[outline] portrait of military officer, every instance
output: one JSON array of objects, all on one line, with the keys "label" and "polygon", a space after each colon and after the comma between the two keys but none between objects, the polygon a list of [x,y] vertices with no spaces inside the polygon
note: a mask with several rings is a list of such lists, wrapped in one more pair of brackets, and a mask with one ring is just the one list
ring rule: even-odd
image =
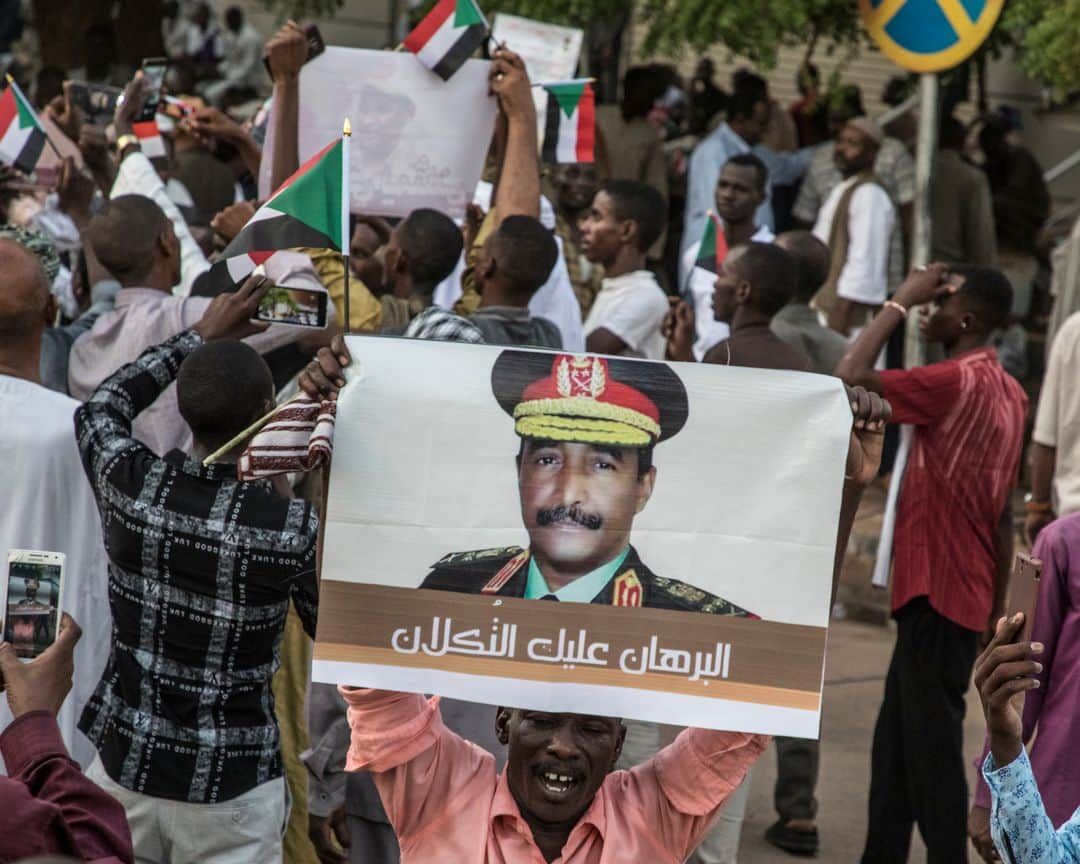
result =
[{"label": "portrait of military officer", "polygon": [[529,541],[527,548],[509,547],[450,553],[435,563],[420,587],[466,593],[625,606],[644,606],[736,616],[757,617],[723,598],[649,568],[632,545],[632,520],[647,506],[657,481],[654,447],[680,432],[688,417],[688,395],[680,378],[666,365],[595,356],[577,356],[506,350],[497,358],[492,371],[492,388],[499,405],[512,417],[520,442],[516,464],[521,513]]}]

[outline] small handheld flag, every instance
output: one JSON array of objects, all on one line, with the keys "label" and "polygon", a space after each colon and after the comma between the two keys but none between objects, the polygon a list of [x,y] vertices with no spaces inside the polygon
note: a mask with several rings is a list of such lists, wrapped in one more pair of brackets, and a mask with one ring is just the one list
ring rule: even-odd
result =
[{"label": "small handheld flag", "polygon": [[465,62],[483,43],[490,28],[484,16],[474,0],[440,0],[405,39],[403,45],[410,51],[427,67],[444,80],[451,78]]},{"label": "small handheld flag", "polygon": [[722,225],[717,215],[710,210],[707,215],[706,223],[697,257],[694,265],[711,273],[716,274],[728,251],[726,236]]},{"label": "small handheld flag", "polygon": [[344,170],[344,145],[342,139],[337,139],[302,165],[264,204],[227,246],[221,257],[211,268],[209,277],[213,285],[220,290],[229,290],[245,278],[274,251],[302,247],[342,250],[348,241],[345,234],[348,221],[346,176]]},{"label": "small handheld flag", "polygon": [[0,162],[13,166],[23,172],[29,174],[35,169],[47,139],[46,135],[33,109],[11,76],[7,76],[8,86],[0,97]]},{"label": "small handheld flag", "polygon": [[547,98],[541,154],[543,161],[558,163],[594,162],[595,122],[595,94],[591,79],[578,79],[570,81],[545,83],[541,85],[546,92]]},{"label": "small handheld flag", "polygon": [[142,152],[149,158],[162,158],[168,154],[156,119],[142,122],[136,122],[131,125],[133,133],[139,141]]}]

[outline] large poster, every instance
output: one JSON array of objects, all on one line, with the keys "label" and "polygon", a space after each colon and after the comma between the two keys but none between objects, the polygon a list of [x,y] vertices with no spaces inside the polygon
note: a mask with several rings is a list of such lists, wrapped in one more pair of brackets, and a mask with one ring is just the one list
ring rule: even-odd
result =
[{"label": "large poster", "polygon": [[806,737],[817,736],[833,560],[851,412],[838,379],[812,375],[397,339],[352,336],[348,340],[354,361],[340,397],[329,491],[314,672],[315,680],[448,695],[479,702]]},{"label": "large poster", "polygon": [[304,66],[300,78],[299,131],[299,156],[302,163],[341,135],[343,119],[349,117],[353,131],[350,147],[351,212],[401,217],[422,206],[436,209],[462,220],[484,165],[494,127],[496,100],[488,94],[489,61],[470,60],[447,82],[423,66],[412,53],[328,47],[326,52]]}]

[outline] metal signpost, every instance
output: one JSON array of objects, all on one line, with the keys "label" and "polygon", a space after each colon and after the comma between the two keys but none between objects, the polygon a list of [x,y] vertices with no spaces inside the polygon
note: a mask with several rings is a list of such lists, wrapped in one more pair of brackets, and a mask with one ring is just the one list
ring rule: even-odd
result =
[{"label": "metal signpost", "polygon": [[[883,53],[905,70],[920,73],[919,98],[919,121],[916,158],[916,188],[911,260],[912,265],[929,264],[932,230],[929,195],[939,122],[939,85],[937,73],[953,68],[971,56],[991,32],[1000,14],[1004,0],[857,0],[864,25]],[[908,429],[903,436],[890,483],[882,532],[872,582],[879,587],[887,587],[891,557],[892,527],[912,433]],[[909,368],[925,363],[925,346],[918,328],[918,314],[912,314],[907,317],[905,336],[905,366]]]}]

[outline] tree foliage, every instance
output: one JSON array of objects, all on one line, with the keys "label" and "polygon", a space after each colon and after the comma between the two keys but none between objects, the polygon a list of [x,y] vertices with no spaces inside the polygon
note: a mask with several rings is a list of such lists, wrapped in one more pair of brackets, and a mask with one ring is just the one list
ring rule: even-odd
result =
[{"label": "tree foliage", "polygon": [[[747,2],[743,0],[638,0],[637,19],[644,27],[644,40],[640,47],[641,53],[676,57],[688,50],[701,52],[719,44],[766,68],[773,66],[781,45],[810,46],[814,43],[852,44],[863,38],[852,0],[769,0],[765,2]],[[486,10],[511,12],[533,18],[582,27],[625,11],[626,3],[619,0],[492,0],[484,5]]]},{"label": "tree foliage", "polygon": [[[780,46],[805,46],[809,55],[817,45],[845,47],[867,42],[854,0],[637,0],[637,20],[644,25],[644,38],[639,52],[677,57],[686,51],[702,52],[719,44],[768,70],[775,63]],[[1019,61],[1028,74],[1065,94],[1080,90],[1080,0],[1008,0],[1002,22],[989,39],[992,50],[1012,44],[1019,49]],[[488,14],[500,11],[582,28],[626,14],[628,0],[480,0]],[[258,0],[266,8],[285,18],[308,19],[335,14],[346,0]],[[427,0],[417,12],[427,11],[435,0]]]},{"label": "tree foliage", "polygon": [[1003,26],[1014,36],[1014,41],[1019,49],[1018,60],[1028,75],[1052,87],[1062,95],[1080,91],[1080,0],[1010,0],[1005,7]]},{"label": "tree foliage", "polygon": [[345,0],[259,0],[260,4],[269,11],[275,14],[280,20],[291,19],[299,21],[303,19],[308,19],[332,16],[344,5]]}]

